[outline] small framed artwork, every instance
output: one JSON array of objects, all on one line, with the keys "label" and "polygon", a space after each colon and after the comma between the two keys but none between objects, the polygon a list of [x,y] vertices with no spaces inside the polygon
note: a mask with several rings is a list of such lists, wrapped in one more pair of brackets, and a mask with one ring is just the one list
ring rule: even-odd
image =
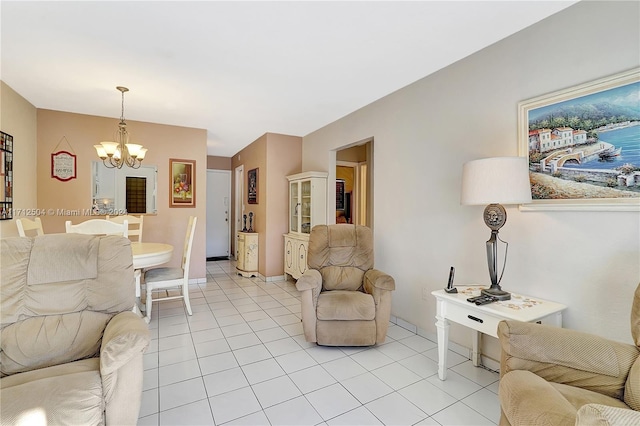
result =
[{"label": "small framed artwork", "polygon": [[521,210],[640,211],[640,107],[638,103],[640,96],[640,68],[632,70],[521,102],[518,106],[518,132],[519,154],[528,158],[533,203],[519,206]]},{"label": "small framed artwork", "polygon": [[171,159],[169,160],[170,180],[170,188],[169,207],[196,207],[196,160]]},{"label": "small framed artwork", "polygon": [[341,179],[336,179],[336,210],[343,211],[345,210],[345,181]]},{"label": "small framed artwork", "polygon": [[248,204],[258,204],[258,168],[256,168],[248,171]]}]

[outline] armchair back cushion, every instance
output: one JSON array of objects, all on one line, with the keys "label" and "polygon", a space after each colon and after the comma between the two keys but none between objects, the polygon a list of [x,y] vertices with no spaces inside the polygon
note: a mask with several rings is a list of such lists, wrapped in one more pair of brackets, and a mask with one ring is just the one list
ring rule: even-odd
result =
[{"label": "armchair back cushion", "polygon": [[319,226],[313,228],[309,244],[308,262],[309,268],[319,270],[323,280],[323,290],[361,290],[364,274],[367,270],[372,269],[374,264],[372,234],[369,228],[357,226]]},{"label": "armchair back cushion", "polygon": [[2,239],[3,262],[2,267],[2,297],[0,301],[0,377],[97,356],[106,324],[115,314],[131,309],[135,301],[135,283],[133,279],[132,258],[129,239],[118,236],[99,237],[79,234],[49,234],[34,238],[10,238]]}]

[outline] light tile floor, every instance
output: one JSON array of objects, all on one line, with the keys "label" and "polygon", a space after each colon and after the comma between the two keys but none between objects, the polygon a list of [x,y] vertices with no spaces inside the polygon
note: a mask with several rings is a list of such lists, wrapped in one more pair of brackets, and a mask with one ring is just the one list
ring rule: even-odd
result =
[{"label": "light tile floor", "polygon": [[337,348],[316,346],[305,341],[301,331],[299,294],[292,281],[266,283],[258,278],[244,278],[235,274],[234,261],[207,262],[207,282],[189,288],[193,315],[187,316],[181,300],[154,303],[150,328],[153,341],[144,356],[144,384],[139,425],[472,425],[497,425],[499,420],[498,374],[472,365],[471,361],[454,352],[449,351],[447,381],[440,381],[437,376],[437,344],[396,325],[390,324],[385,344],[368,348],[347,347]]}]

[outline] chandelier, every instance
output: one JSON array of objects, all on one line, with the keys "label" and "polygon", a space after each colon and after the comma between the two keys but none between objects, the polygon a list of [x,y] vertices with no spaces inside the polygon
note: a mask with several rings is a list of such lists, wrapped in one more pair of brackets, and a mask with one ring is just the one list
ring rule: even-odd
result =
[{"label": "chandelier", "polygon": [[120,91],[122,95],[122,110],[118,129],[115,134],[115,141],[103,141],[98,145],[94,145],[98,156],[103,160],[103,164],[108,168],[116,168],[120,169],[124,165],[136,169],[140,167],[147,151],[142,145],[129,143],[129,134],[126,128],[127,125],[124,118],[124,93],[130,89],[117,85],[116,89]]}]

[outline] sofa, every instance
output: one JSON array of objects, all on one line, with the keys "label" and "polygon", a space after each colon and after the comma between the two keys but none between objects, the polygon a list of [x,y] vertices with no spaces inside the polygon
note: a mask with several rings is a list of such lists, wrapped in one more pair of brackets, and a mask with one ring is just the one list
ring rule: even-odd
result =
[{"label": "sofa", "polygon": [[333,225],[315,225],[311,231],[307,258],[309,267],[297,281],[296,286],[301,293],[301,309],[303,328],[306,341],[326,346],[369,346],[385,342],[391,311],[391,293],[395,288],[395,280],[389,275],[374,268],[373,238],[371,229],[365,226],[349,224],[335,224]]},{"label": "sofa", "polygon": [[75,234],[51,234],[34,237],[5,238],[0,241],[0,259],[2,271],[0,282],[0,424],[93,425],[136,425],[141,402],[143,369],[143,354],[150,342],[149,330],[142,318],[132,312],[135,301],[135,285],[130,240],[119,236],[94,236]]},{"label": "sofa", "polygon": [[498,326],[498,335],[502,350],[499,390],[501,413],[500,425],[555,425],[640,425],[640,285],[635,292],[631,316],[631,332],[634,344],[618,342],[574,330],[559,328],[541,324],[524,323],[515,321],[501,321]]}]

